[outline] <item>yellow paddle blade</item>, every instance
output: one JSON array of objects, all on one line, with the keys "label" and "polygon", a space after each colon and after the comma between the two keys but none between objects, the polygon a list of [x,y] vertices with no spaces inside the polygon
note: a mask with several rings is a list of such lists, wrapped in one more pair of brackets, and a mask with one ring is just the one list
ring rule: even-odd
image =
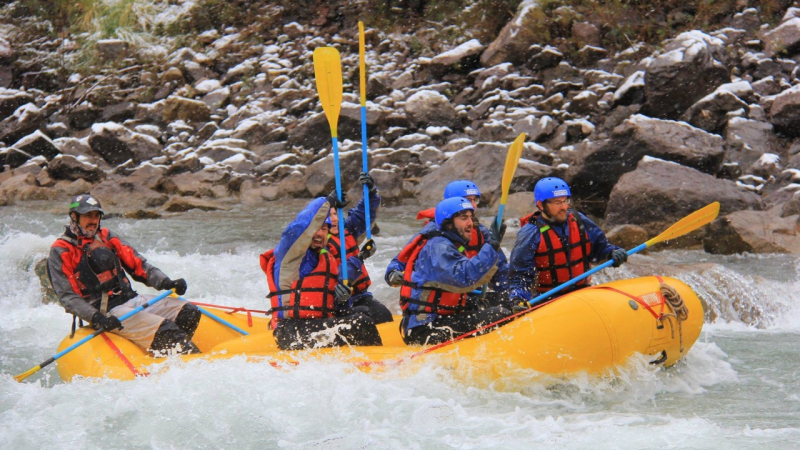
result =
[{"label": "yellow paddle blade", "polygon": [[343,86],[340,56],[338,50],[332,47],[319,47],[314,50],[313,57],[314,69],[317,91],[325,114],[328,120],[331,130],[331,137],[337,137],[337,127],[342,101],[342,92]]},{"label": "yellow paddle blade", "polygon": [[21,382],[36,372],[42,367],[40,366],[36,366],[21,374],[14,376],[14,378],[17,382]]},{"label": "yellow paddle blade", "polygon": [[359,46],[360,64],[359,68],[360,76],[360,94],[361,106],[366,106],[366,75],[365,52],[365,42],[364,29],[363,22],[359,21],[358,23],[359,31]]},{"label": "yellow paddle blade", "polygon": [[515,140],[510,147],[507,153],[502,181],[502,189],[501,204],[505,205],[509,194],[510,186],[520,159],[523,147],[524,141],[526,137],[526,133],[521,133]]},{"label": "yellow paddle blade", "polygon": [[685,217],[657,236],[647,241],[645,245],[649,247],[657,243],[673,239],[679,237],[697,229],[713,221],[719,215],[720,206],[720,202],[714,202]]}]

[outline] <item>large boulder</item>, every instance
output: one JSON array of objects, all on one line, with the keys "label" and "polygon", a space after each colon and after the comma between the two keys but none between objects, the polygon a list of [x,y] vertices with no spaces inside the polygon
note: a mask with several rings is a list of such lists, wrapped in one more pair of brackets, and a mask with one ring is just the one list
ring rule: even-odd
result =
[{"label": "large boulder", "polygon": [[661,54],[654,58],[646,68],[645,83],[646,101],[643,112],[650,116],[667,119],[676,119],[693,104],[716,89],[720,85],[730,81],[730,74],[725,62],[725,46],[722,40],[696,30],[682,33],[669,42]]},{"label": "large boulder", "polygon": [[792,137],[796,137],[800,136],[800,85],[796,85],[776,95],[770,109],[770,121],[775,126],[776,130],[784,134]]},{"label": "large boulder", "polygon": [[[650,118],[636,114],[615,128],[610,139],[590,143],[588,148],[568,170],[565,176],[577,197],[606,198],[618,180],[622,175],[635,169],[638,162],[645,156],[650,156],[676,162],[712,174],[716,173],[722,162],[724,154],[724,143],[722,138],[691,126],[685,123]],[[593,211],[599,214],[603,211]]]},{"label": "large boulder", "polygon": [[741,109],[747,112],[748,108],[747,103],[729,91],[723,91],[717,90],[701,99],[689,108],[681,117],[682,120],[696,127],[712,133],[719,133],[724,129],[728,120],[727,113]]},{"label": "large boulder", "polygon": [[800,226],[797,215],[786,217],[759,211],[737,211],[718,219],[710,225],[703,241],[704,248],[707,252],[715,254],[755,253],[800,253]]},{"label": "large boulder", "polygon": [[[335,188],[335,179],[333,155],[330,154],[308,166],[304,176],[305,184],[307,190],[312,197],[322,196],[326,195]],[[362,169],[362,154],[361,150],[339,152],[339,165],[343,191],[346,192],[358,182],[358,176]],[[374,167],[371,163],[368,167]]]},{"label": "large boulder", "polygon": [[745,168],[750,166],[761,158],[763,154],[768,153],[780,154],[786,146],[775,134],[773,127],[770,123],[751,120],[739,117],[729,119],[724,135],[726,148],[724,163],[737,163],[740,167]]},{"label": "large boulder", "polygon": [[[609,200],[604,225],[609,228],[619,225],[629,224],[638,225],[648,230],[651,236],[655,236],[685,216],[715,201],[721,202],[721,214],[744,210],[759,210],[763,207],[760,197],[739,187],[732,181],[719,179],[691,168],[673,162],[647,157],[641,160],[634,171],[623,175],[612,191]],[[695,233],[683,242],[698,245],[704,232],[701,228],[700,233]]]},{"label": "large boulder", "polygon": [[[292,146],[300,146],[306,149],[317,150],[331,146],[331,130],[327,118],[324,113],[317,113],[305,120],[289,131],[288,136],[288,144]],[[339,140],[349,139],[360,140],[361,129],[360,120],[344,115],[340,115],[337,128]]]},{"label": "large boulder", "polygon": [[[416,188],[417,196],[423,203],[434,204],[441,200],[443,188],[451,181],[455,179],[469,179],[477,184],[482,194],[482,202],[491,204],[501,197],[501,184],[505,161],[509,145],[498,143],[482,143],[469,146],[457,152],[441,165],[438,170],[432,171],[423,177]],[[526,160],[521,160],[517,170],[512,189],[519,183],[522,190],[529,187],[530,183],[544,176],[550,175],[551,171],[550,167]]]},{"label": "large boulder", "polygon": [[4,120],[16,111],[20,107],[28,103],[33,102],[34,99],[32,95],[26,92],[17,90],[0,88],[0,120]]},{"label": "large boulder", "polygon": [[772,30],[763,34],[762,39],[765,45],[765,49],[772,55],[776,55],[781,53],[785,53],[790,55],[795,54],[800,47],[800,18],[795,17],[781,23],[779,26]]},{"label": "large boulder", "polygon": [[22,138],[34,132],[44,124],[44,116],[39,108],[32,103],[28,103],[15,110],[13,114],[9,116],[0,122],[0,141],[10,145]]},{"label": "large boulder", "polygon": [[58,180],[68,180],[72,181],[80,179],[84,179],[93,183],[98,182],[105,178],[105,173],[95,165],[90,163],[85,157],[78,157],[63,154],[57,156],[48,163],[48,171],[51,177]]},{"label": "large boulder", "polygon": [[529,49],[533,44],[537,44],[537,37],[534,31],[541,18],[536,16],[537,0],[525,0],[519,6],[516,15],[506,24],[497,37],[486,49],[480,57],[481,64],[485,67],[491,67],[502,63],[509,62],[520,65],[526,62],[530,56]]},{"label": "large boulder", "polygon": [[435,73],[442,74],[449,71],[466,73],[479,67],[479,58],[485,47],[476,39],[472,39],[450,50],[433,57],[430,61],[430,69]]},{"label": "large boulder", "polygon": [[145,161],[161,154],[161,145],[156,139],[150,136],[134,132],[123,126],[112,122],[93,124],[88,138],[88,142],[93,151],[110,164],[115,165],[121,164],[128,160],[132,160],[137,163]]},{"label": "large boulder", "polygon": [[22,138],[13,145],[13,147],[23,151],[32,156],[44,156],[47,160],[51,160],[59,154],[60,152],[58,148],[49,137],[37,129],[32,134]]},{"label": "large boulder", "polygon": [[415,93],[408,98],[405,105],[405,111],[411,121],[419,125],[432,126],[444,126],[452,128],[460,128],[460,122],[456,110],[447,98],[439,92],[431,90],[422,90]]}]

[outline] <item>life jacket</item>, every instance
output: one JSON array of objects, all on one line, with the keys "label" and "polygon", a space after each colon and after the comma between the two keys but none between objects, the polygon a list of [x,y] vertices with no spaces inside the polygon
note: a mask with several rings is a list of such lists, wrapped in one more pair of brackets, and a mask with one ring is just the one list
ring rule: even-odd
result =
[{"label": "life jacket", "polygon": [[[418,255],[429,239],[435,236],[442,236],[441,231],[436,230],[429,233],[418,235],[402,249],[397,259],[404,264],[406,268],[400,292],[400,304],[404,314],[410,314],[433,313],[443,315],[455,314],[463,310],[466,304],[466,293],[458,293],[431,286],[418,286],[411,281]],[[411,292],[416,288],[421,289],[420,298],[415,298]],[[408,309],[411,304],[420,306],[415,310]],[[465,247],[460,245],[458,251],[465,254]]]},{"label": "life jacket", "polygon": [[[361,270],[363,274],[351,285],[353,296],[367,291],[371,284],[371,280],[367,271],[365,264],[362,262]],[[340,242],[338,234],[328,234],[328,251],[341,265],[340,250]],[[347,258],[358,255],[360,251],[356,240],[349,231],[345,230],[345,239]]]},{"label": "life jacket", "polygon": [[274,277],[275,262],[274,249],[271,249],[260,256],[260,264],[267,277],[270,292],[267,296],[271,302],[271,309],[267,312],[272,315],[271,325],[273,329],[281,318],[309,319],[333,317],[336,306],[335,301],[335,290],[338,278],[338,266],[335,259],[324,249],[320,251],[318,264],[312,272],[305,276],[294,281],[289,289],[280,290]]},{"label": "life jacket", "polygon": [[[474,257],[480,250],[485,242],[484,237],[478,226],[473,226],[470,240],[465,246],[466,255],[470,258]],[[419,211],[416,217],[417,220],[426,220],[430,222],[435,220],[435,208],[430,208],[430,209]]]},{"label": "life jacket", "polygon": [[63,235],[59,238],[80,250],[80,258],[75,271],[75,278],[82,297],[104,313],[126,302],[137,295],[132,289],[130,282],[121,266],[120,261],[115,251],[107,243],[107,229],[101,229],[90,242],[87,238],[78,240],[70,236]]},{"label": "life jacket", "polygon": [[539,212],[533,212],[529,214],[520,218],[520,227],[521,227],[531,222],[536,214],[539,214]]},{"label": "life jacket", "polygon": [[[535,265],[538,276],[536,290],[540,292],[546,292],[559,285],[581,275],[590,269],[591,243],[583,221],[580,216],[569,212],[567,219],[569,226],[569,236],[568,249],[564,247],[557,233],[547,224],[542,220],[539,212],[532,216],[531,224],[538,227],[541,235],[540,241],[534,256]],[[592,277],[588,277],[573,285],[571,290],[578,289],[589,285]],[[569,250],[569,259],[566,257]]]}]

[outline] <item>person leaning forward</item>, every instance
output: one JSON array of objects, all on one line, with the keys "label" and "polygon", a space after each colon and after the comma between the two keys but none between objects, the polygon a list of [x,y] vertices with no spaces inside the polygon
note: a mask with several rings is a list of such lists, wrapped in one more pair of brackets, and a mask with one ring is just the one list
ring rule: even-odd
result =
[{"label": "person leaning forward", "polygon": [[104,212],[98,199],[87,193],[75,197],[69,206],[69,223],[64,233],[51,247],[47,263],[48,276],[61,304],[67,312],[91,324],[93,328],[113,332],[158,355],[171,352],[186,353],[200,352],[191,340],[200,320],[201,313],[195,305],[168,297],[120,323],[118,318],[155,297],[151,295],[139,295],[132,288],[126,272],[137,281],[159,290],[174,289],[180,296],[186,292],[187,284],[182,278],[173,281],[160,270],[150,264],[132,247],[109,229],[100,227]]},{"label": "person leaning forward", "polygon": [[[509,285],[511,302],[527,305],[534,295],[543,293],[590,270],[590,264],[606,258],[614,261],[613,266],[618,267],[627,261],[627,253],[622,249],[609,243],[601,228],[581,213],[570,209],[571,192],[566,182],[559,178],[549,177],[538,181],[534,189],[534,198],[538,211],[522,218],[520,231],[510,257]],[[562,294],[591,285],[589,277],[564,290]]]},{"label": "person leaning forward", "polygon": [[[312,200],[285,229],[277,246],[260,256],[260,265],[266,275],[269,288],[271,326],[278,347],[283,350],[292,350],[350,345],[361,346],[380,346],[382,342],[375,323],[365,307],[349,307],[348,302],[352,291],[341,279],[337,260],[326,249],[331,222],[329,212],[331,206],[340,206],[333,195],[330,199],[323,197]],[[360,278],[363,261],[357,256],[347,257],[347,273],[349,286]]]},{"label": "person leaning forward", "polygon": [[410,345],[425,345],[441,343],[497,321],[512,313],[501,305],[478,310],[466,310],[467,293],[486,283],[494,284],[498,281],[497,266],[500,261],[499,240],[492,229],[487,241],[473,257],[465,255],[465,246],[469,242],[474,225],[472,204],[465,197],[453,197],[441,201],[435,208],[435,220],[437,229],[418,236],[401,251],[398,259],[406,265],[400,295],[400,303],[403,313],[400,329],[404,342]]}]

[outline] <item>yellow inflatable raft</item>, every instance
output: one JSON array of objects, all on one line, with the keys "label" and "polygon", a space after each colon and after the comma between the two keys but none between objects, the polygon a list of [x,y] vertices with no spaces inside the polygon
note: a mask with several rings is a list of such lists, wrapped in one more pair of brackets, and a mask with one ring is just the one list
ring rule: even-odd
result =
[{"label": "yellow inflatable raft", "polygon": [[[491,381],[514,369],[527,369],[546,374],[563,375],[579,372],[598,374],[624,364],[634,354],[643,354],[654,364],[670,366],[682,358],[698,338],[702,327],[704,315],[702,304],[690,287],[676,279],[651,276],[613,282],[576,291],[541,305],[514,318],[498,328],[480,335],[430,347],[407,347],[401,340],[398,329],[399,319],[379,326],[384,345],[380,347],[356,347],[284,352],[277,349],[265,315],[210,308],[209,310],[251,334],[245,336],[204,316],[193,340],[204,354],[180,356],[186,360],[201,358],[212,360],[229,358],[238,355],[248,355],[254,362],[278,365],[295,364],[307,358],[327,355],[352,363],[361,370],[379,370],[399,364],[415,365],[415,360],[433,359],[456,369],[467,362],[475,374],[476,370]],[[58,371],[63,380],[70,381],[76,376],[127,379],[145,375],[164,359],[154,358],[131,342],[110,333],[104,333],[57,360]],[[63,339],[59,352],[94,331],[83,327],[72,338]]]}]

